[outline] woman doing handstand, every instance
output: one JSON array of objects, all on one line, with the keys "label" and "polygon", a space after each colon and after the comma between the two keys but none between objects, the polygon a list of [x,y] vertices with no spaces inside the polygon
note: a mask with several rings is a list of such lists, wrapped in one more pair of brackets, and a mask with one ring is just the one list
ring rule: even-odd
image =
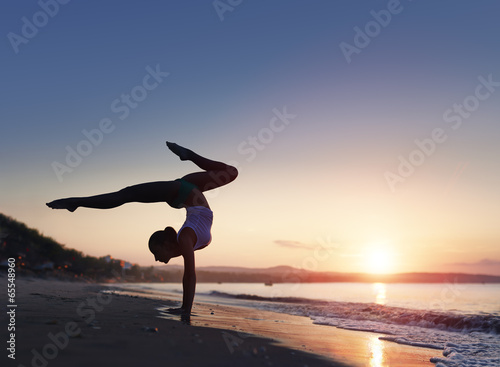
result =
[{"label": "woman doing handstand", "polygon": [[175,209],[186,208],[187,212],[186,221],[177,233],[171,226],[154,233],[149,240],[149,249],[155,257],[156,261],[167,263],[171,258],[180,256],[184,257],[183,296],[183,302],[181,308],[171,309],[171,313],[189,316],[191,311],[195,293],[196,281],[194,251],[206,247],[211,241],[211,230],[213,215],[206,198],[203,192],[231,183],[239,175],[236,168],[221,162],[211,160],[201,156],[190,150],[174,143],[167,142],[168,148],[182,160],[190,160],[204,171],[192,173],[174,181],[166,181],[145,183],[127,187],[116,192],[87,197],[75,197],[56,200],[46,204],[53,209],[66,209],[72,212],[81,207],[104,209],[114,208],[130,202],[152,203],[157,202],[166,202]]}]

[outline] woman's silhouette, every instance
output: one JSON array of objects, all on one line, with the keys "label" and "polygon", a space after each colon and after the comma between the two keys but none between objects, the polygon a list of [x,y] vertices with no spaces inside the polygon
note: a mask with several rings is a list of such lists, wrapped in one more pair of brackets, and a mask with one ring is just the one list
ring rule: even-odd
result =
[{"label": "woman's silhouette", "polygon": [[190,150],[174,143],[167,142],[168,148],[182,160],[190,160],[204,171],[192,173],[174,181],[166,181],[145,183],[127,187],[116,192],[87,197],[75,197],[56,200],[46,204],[53,209],[66,209],[72,212],[81,207],[104,209],[114,208],[130,202],[152,203],[157,202],[166,202],[175,209],[186,208],[187,212],[186,221],[177,233],[171,226],[154,233],[149,240],[149,249],[155,255],[155,260],[167,263],[173,257],[183,256],[184,260],[183,293],[183,302],[181,308],[169,310],[175,314],[190,315],[194,297],[196,282],[194,252],[207,246],[211,241],[211,229],[213,218],[213,214],[203,192],[231,183],[239,175],[236,168],[221,162],[211,160],[201,156]]}]

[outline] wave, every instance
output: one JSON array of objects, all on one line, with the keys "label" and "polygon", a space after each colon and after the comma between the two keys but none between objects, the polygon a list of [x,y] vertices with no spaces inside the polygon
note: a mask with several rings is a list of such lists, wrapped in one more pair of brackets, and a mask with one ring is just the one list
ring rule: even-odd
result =
[{"label": "wave", "polygon": [[405,345],[442,350],[442,357],[433,357],[429,361],[440,367],[468,367],[476,366],[493,367],[500,366],[500,316],[488,314],[467,314],[450,311],[422,310],[368,303],[326,301],[295,297],[265,297],[247,294],[231,294],[212,290],[211,296],[252,301],[251,306],[261,309],[278,312],[310,317],[315,324],[327,325],[349,330],[371,332],[384,335],[378,339]]},{"label": "wave", "polygon": [[232,294],[215,291],[211,291],[210,296],[266,302],[282,305],[271,307],[279,311],[311,317],[315,322],[335,326],[342,326],[341,323],[332,323],[333,319],[342,320],[365,321],[396,325],[413,326],[444,331],[461,332],[465,333],[478,332],[500,335],[500,317],[487,314],[464,314],[431,310],[420,310],[388,306],[371,303],[339,302],[315,300],[296,297],[265,297],[247,294]]},{"label": "wave", "polygon": [[218,297],[240,299],[248,300],[267,301],[272,302],[295,303],[308,303],[313,304],[332,303],[336,302],[331,302],[311,299],[298,297],[266,297],[254,295],[244,294],[233,294],[217,291],[210,291],[209,295]]}]

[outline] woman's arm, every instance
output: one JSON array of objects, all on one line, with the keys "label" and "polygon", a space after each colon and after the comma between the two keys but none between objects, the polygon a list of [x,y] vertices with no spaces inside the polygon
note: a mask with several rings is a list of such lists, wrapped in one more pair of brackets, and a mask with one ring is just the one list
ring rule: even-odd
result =
[{"label": "woman's arm", "polygon": [[179,243],[181,250],[181,254],[184,259],[183,293],[183,298],[182,309],[184,314],[190,314],[192,308],[195,292],[196,284],[195,261],[194,251],[193,247],[197,240],[196,235],[192,229],[186,226],[179,235]]}]

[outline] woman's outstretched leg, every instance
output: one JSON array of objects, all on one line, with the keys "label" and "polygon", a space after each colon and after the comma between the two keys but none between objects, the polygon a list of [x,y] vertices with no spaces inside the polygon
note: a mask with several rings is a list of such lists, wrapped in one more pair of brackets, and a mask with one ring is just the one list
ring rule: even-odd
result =
[{"label": "woman's outstretched leg", "polygon": [[174,183],[171,181],[159,182],[146,183],[127,187],[119,191],[110,193],[86,197],[75,197],[56,200],[46,204],[48,206],[53,209],[66,209],[73,213],[79,207],[93,208],[98,209],[109,209],[117,207],[130,202],[139,202],[143,203],[164,202],[170,200],[175,194]]},{"label": "woman's outstretched leg", "polygon": [[167,142],[167,145],[174,154],[178,155],[181,160],[189,160],[205,171],[205,172],[192,173],[182,178],[196,185],[202,191],[207,191],[227,184],[233,181],[238,176],[238,172],[236,168],[221,162],[208,159],[196,153],[191,150],[174,143]]},{"label": "woman's outstretched leg", "polygon": [[187,148],[181,146],[175,143],[167,142],[167,145],[174,154],[178,155],[180,159],[184,161],[187,160],[191,161],[204,171],[215,171],[228,170],[228,165],[222,162],[211,160],[200,155]]}]

